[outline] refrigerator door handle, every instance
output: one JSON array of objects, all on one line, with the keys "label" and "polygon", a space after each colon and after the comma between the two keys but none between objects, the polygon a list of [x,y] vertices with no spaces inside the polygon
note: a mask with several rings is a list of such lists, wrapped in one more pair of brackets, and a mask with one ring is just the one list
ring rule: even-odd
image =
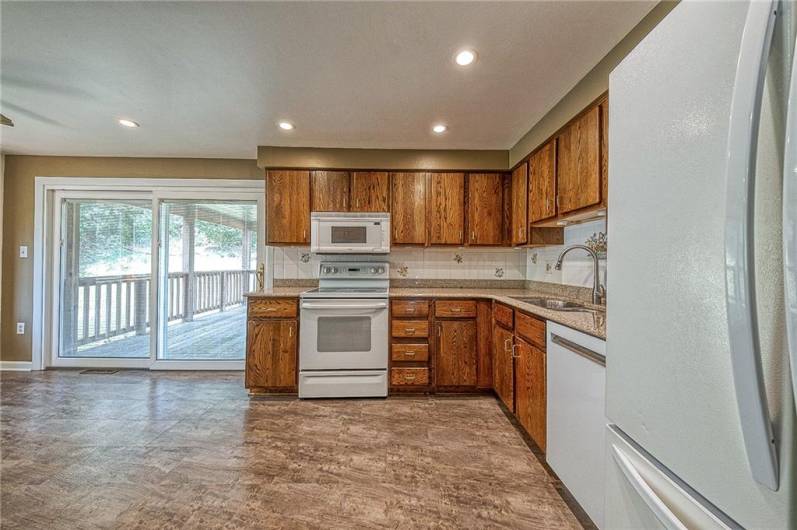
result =
[{"label": "refrigerator door handle", "polygon": [[634,466],[628,457],[616,445],[612,445],[612,456],[619,466],[625,477],[640,497],[650,509],[663,526],[669,530],[688,530],[688,527],[683,523],[677,517],[648,484]]},{"label": "refrigerator door handle", "polygon": [[797,49],[793,56],[789,94],[788,99],[784,161],[783,188],[783,248],[784,270],[784,287],[786,314],[787,343],[790,354],[790,360],[793,390],[795,402],[797,402],[797,212],[795,208],[797,201]]},{"label": "refrigerator door handle", "polygon": [[756,155],[763,88],[776,13],[773,0],[750,2],[742,35],[733,91],[727,145],[726,185],[725,258],[726,301],[732,370],[737,403],[748,462],[754,479],[772,490],[777,490],[779,485],[778,460],[763,380],[755,300],[753,224]]}]

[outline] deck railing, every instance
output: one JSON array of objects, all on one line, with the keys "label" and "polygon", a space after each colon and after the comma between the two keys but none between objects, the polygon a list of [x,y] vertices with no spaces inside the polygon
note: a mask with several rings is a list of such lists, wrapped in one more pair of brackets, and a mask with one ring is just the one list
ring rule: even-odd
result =
[{"label": "deck railing", "polygon": [[[64,294],[72,299],[65,300],[64,329],[65,335],[63,344],[79,346],[134,332],[138,335],[147,334],[151,318],[149,304],[151,281],[150,274],[105,276],[79,278],[76,284],[66,284]],[[222,311],[244,303],[244,293],[254,288],[255,270],[222,270],[187,273],[169,273],[167,284],[166,299],[162,301],[169,322],[179,320],[188,321],[201,314],[213,311]]]}]

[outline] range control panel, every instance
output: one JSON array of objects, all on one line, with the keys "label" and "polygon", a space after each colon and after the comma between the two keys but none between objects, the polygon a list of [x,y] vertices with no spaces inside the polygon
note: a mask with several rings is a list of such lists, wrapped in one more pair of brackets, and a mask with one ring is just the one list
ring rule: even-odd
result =
[{"label": "range control panel", "polygon": [[322,262],[320,265],[320,278],[325,279],[387,279],[389,276],[389,263],[373,261],[375,262]]}]

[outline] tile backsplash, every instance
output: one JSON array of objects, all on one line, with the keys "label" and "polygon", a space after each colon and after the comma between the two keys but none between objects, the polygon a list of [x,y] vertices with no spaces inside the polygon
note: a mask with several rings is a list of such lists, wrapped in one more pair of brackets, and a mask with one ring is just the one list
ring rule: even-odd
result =
[{"label": "tile backsplash", "polygon": [[[394,248],[388,257],[390,264],[390,277],[397,279],[441,279],[526,280],[526,249],[455,248],[447,248]],[[312,279],[318,277],[319,265],[322,260],[346,261],[352,258],[348,256],[327,256],[321,257],[311,254],[308,247],[276,247],[274,253],[274,279]],[[380,255],[367,258],[376,261],[382,261],[386,258]]]},{"label": "tile backsplash", "polygon": [[[598,220],[566,227],[565,231],[565,245],[561,245],[528,249],[527,254],[527,264],[526,268],[528,280],[588,287],[592,287],[593,281],[593,264],[586,252],[575,250],[569,253],[565,258],[561,271],[557,271],[554,267],[561,250],[566,246],[574,244],[583,244],[593,235],[606,232],[606,220]],[[599,260],[600,280],[604,286],[606,282],[606,258]]]},{"label": "tile backsplash", "polygon": [[[564,245],[530,249],[480,248],[394,248],[387,258],[390,263],[390,278],[414,280],[446,280],[450,279],[487,280],[528,280],[588,287],[592,287],[592,262],[583,251],[574,251],[565,258],[562,271],[554,270],[554,264]],[[274,247],[274,278],[278,280],[310,280],[318,278],[320,261],[324,260],[335,261],[349,261],[351,256],[319,256],[311,254],[308,247]],[[606,232],[606,220],[598,220],[565,228],[565,245],[582,244],[593,235]],[[606,258],[600,260],[601,282],[605,284],[606,274]],[[386,256],[373,256],[362,259],[384,261]]]}]

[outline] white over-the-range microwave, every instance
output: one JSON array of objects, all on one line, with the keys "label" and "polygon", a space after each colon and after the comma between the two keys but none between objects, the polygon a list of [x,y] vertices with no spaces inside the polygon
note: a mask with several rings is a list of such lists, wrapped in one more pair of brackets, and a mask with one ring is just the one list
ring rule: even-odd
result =
[{"label": "white over-the-range microwave", "polygon": [[311,252],[322,254],[387,254],[390,250],[390,213],[312,212],[311,217]]}]

